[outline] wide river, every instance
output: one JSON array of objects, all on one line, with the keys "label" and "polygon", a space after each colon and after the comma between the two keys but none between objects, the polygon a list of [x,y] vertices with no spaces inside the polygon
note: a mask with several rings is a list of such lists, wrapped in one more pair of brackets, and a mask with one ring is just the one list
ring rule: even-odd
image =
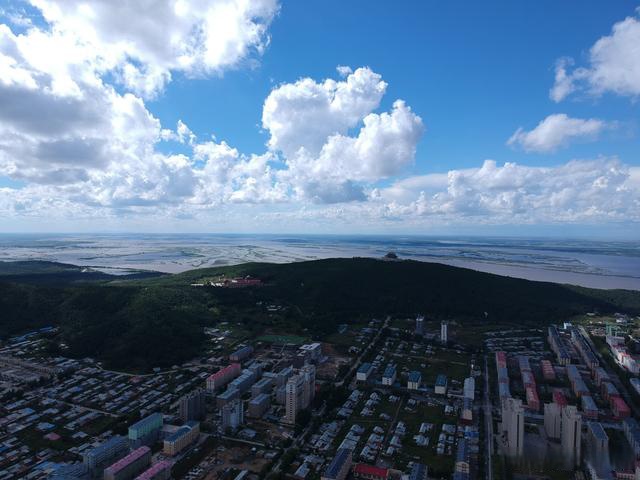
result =
[{"label": "wide river", "polygon": [[0,234],[0,261],[36,259],[56,261],[95,268],[113,273],[123,273],[137,269],[152,270],[173,273],[195,268],[235,264],[252,261],[271,262],[289,262],[334,257],[381,257],[391,250],[401,258],[443,263],[497,274],[534,280],[573,284],[599,288],[620,288],[640,290],[640,242],[592,241],[571,239],[458,237],[388,236],[290,235],[148,234],[87,234],[65,235],[39,234]]}]

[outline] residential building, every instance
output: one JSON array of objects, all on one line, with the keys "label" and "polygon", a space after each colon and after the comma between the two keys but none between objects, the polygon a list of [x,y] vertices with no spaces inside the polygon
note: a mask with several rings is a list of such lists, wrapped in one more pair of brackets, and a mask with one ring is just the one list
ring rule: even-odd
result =
[{"label": "residential building", "polygon": [[126,438],[120,436],[113,436],[98,446],[86,451],[83,455],[83,463],[93,476],[101,476],[105,467],[125,456],[129,450],[129,445]]},{"label": "residential building", "polygon": [[416,318],[415,325],[415,333],[418,335],[423,335],[424,333],[424,316],[420,315],[419,314]]},{"label": "residential building", "polygon": [[547,437],[554,439],[560,439],[561,431],[561,414],[562,408],[558,403],[553,402],[544,404],[544,426]]},{"label": "residential building", "polygon": [[408,377],[407,388],[411,390],[417,390],[420,388],[422,380],[421,373],[418,371],[414,371],[410,372]]},{"label": "residential building", "polygon": [[577,407],[568,405],[562,411],[561,441],[563,457],[566,463],[566,467],[572,469],[580,464],[581,454],[581,438],[582,418],[578,412]]},{"label": "residential building", "polygon": [[510,457],[515,458],[521,457],[523,453],[524,431],[524,410],[521,399],[508,398],[504,400],[502,407],[502,429],[505,433],[504,437],[506,454]]},{"label": "residential building", "polygon": [[231,364],[208,377],[206,381],[206,388],[209,393],[213,393],[226,385],[241,374],[241,365],[238,363],[233,363]]},{"label": "residential building", "polygon": [[383,385],[392,386],[395,382],[397,373],[396,372],[396,368],[392,365],[388,365],[385,369],[383,373],[382,379],[382,383]]},{"label": "residential building", "polygon": [[297,414],[303,407],[304,376],[298,374],[291,377],[287,382],[285,389],[286,394],[285,407],[285,422],[291,424],[295,424]]},{"label": "residential building", "polygon": [[427,465],[421,463],[413,462],[412,466],[410,471],[408,480],[428,480],[428,469]]},{"label": "residential building", "polygon": [[340,448],[321,476],[321,480],[344,480],[348,474],[352,463],[352,450],[347,448]]},{"label": "residential building", "polygon": [[198,389],[181,397],[179,401],[179,415],[183,422],[192,421],[198,421],[203,420],[206,414],[206,392],[202,389]]},{"label": "residential building", "polygon": [[445,320],[441,322],[440,341],[445,345],[448,341],[448,324]]},{"label": "residential building", "polygon": [[152,445],[158,438],[163,425],[163,414],[156,412],[138,421],[130,426],[128,430],[128,437],[131,448],[136,448],[143,445]]},{"label": "residential building", "polygon": [[235,351],[229,355],[229,360],[232,362],[237,363],[242,361],[251,356],[253,352],[253,348],[250,346],[243,346]]},{"label": "residential building", "polygon": [[437,394],[445,395],[447,391],[448,381],[447,377],[443,374],[439,374],[436,378],[435,386],[433,391]]},{"label": "residential building", "polygon": [[373,373],[374,369],[373,365],[370,363],[366,362],[362,364],[361,364],[357,371],[356,376],[356,380],[359,381],[366,382],[369,378],[372,373]]},{"label": "residential building", "polygon": [[230,430],[235,432],[244,422],[244,406],[243,401],[239,399],[236,399],[223,406],[221,414],[222,416],[222,427],[224,431]]},{"label": "residential building", "polygon": [[141,446],[133,451],[104,470],[104,480],[130,480],[145,470],[151,462],[151,449],[147,446]]},{"label": "residential building", "polygon": [[464,380],[463,389],[463,394],[465,398],[470,398],[468,399],[474,400],[475,394],[475,380],[473,377],[469,377]]},{"label": "residential building", "polygon": [[254,418],[258,418],[262,417],[269,408],[271,400],[271,396],[264,393],[262,393],[257,396],[249,401],[248,416]]},{"label": "residential building", "polygon": [[171,472],[172,464],[170,461],[164,460],[154,464],[148,469],[136,477],[134,480],[169,480],[171,476]]},{"label": "residential building", "polygon": [[371,480],[387,480],[389,477],[389,469],[383,468],[361,463],[358,463],[353,468],[353,474],[356,479]]},{"label": "residential building", "polygon": [[191,421],[180,427],[166,438],[165,438],[163,446],[163,452],[165,455],[174,456],[198,439],[200,431],[199,422]]}]

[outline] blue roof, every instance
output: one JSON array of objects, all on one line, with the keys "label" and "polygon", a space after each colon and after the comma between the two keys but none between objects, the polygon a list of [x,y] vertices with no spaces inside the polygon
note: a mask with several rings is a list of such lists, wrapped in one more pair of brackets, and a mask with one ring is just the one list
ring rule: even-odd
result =
[{"label": "blue roof", "polygon": [[199,422],[189,421],[166,438],[167,441],[171,442],[175,441],[190,432]]},{"label": "blue roof", "polygon": [[118,447],[128,445],[124,437],[120,436],[113,436],[103,443],[87,452],[86,451],[86,455],[90,456],[94,456],[98,455],[115,447]]},{"label": "blue roof", "polygon": [[608,441],[608,436],[605,431],[601,424],[598,422],[589,422],[588,427],[591,431],[591,432],[597,439],[605,441]]},{"label": "blue roof", "polygon": [[161,426],[163,422],[163,417],[161,413],[156,412],[136,422],[128,428],[136,430],[138,429],[142,429],[150,424],[160,425]]},{"label": "blue roof", "polygon": [[419,463],[413,463],[409,476],[409,480],[424,480],[427,476],[427,466],[423,464]]},{"label": "blue roof", "polygon": [[468,462],[468,457],[469,457],[466,440],[462,439],[458,442],[458,446],[456,456],[456,461],[459,462],[461,461]]},{"label": "blue roof", "polygon": [[581,397],[582,407],[583,411],[589,410],[593,410],[597,411],[598,409],[593,399],[590,395],[585,395]]},{"label": "blue roof", "polygon": [[421,379],[421,373],[418,371],[413,371],[409,373],[409,375],[408,380],[411,382],[419,382]]},{"label": "blue roof", "polygon": [[335,479],[341,470],[344,464],[348,459],[351,453],[351,450],[346,448],[342,448],[337,451],[336,455],[328,466],[325,471],[324,477]]},{"label": "blue roof", "polygon": [[447,384],[447,379],[446,375],[442,374],[439,374],[436,379],[435,385],[438,386],[446,386]]},{"label": "blue roof", "polygon": [[383,377],[391,377],[396,374],[396,370],[394,366],[387,366],[384,371]]},{"label": "blue roof", "polygon": [[372,364],[367,362],[365,363],[364,363],[358,368],[357,372],[360,373],[368,373],[368,371],[372,368]]}]

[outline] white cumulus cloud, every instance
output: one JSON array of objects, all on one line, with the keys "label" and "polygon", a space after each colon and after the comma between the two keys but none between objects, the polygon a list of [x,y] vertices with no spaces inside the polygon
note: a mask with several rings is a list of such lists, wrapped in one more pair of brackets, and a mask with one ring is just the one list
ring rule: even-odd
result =
[{"label": "white cumulus cloud", "polygon": [[581,90],[593,95],[601,95],[607,92],[611,92],[619,95],[637,97],[640,93],[640,20],[637,15],[628,17],[613,26],[611,34],[600,38],[589,50],[588,65],[569,70],[573,67],[573,59],[561,59],[556,66],[555,83],[550,92],[550,97],[558,103],[572,93]]},{"label": "white cumulus cloud", "polygon": [[615,124],[596,119],[582,119],[570,117],[563,113],[549,115],[544,119],[533,129],[529,131],[520,128],[508,139],[507,144],[514,147],[518,146],[529,152],[549,153],[555,151],[559,148],[565,146],[572,141],[580,140],[585,141],[596,139],[599,134],[606,129],[613,128]]}]

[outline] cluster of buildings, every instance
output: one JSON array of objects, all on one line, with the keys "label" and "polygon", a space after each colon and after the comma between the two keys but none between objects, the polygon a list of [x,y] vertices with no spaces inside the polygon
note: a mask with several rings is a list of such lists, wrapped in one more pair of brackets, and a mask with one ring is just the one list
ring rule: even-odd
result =
[{"label": "cluster of buildings", "polygon": [[[630,409],[619,389],[620,379],[602,364],[586,329],[565,324],[563,329],[551,325],[547,330],[547,339],[551,354],[539,350],[528,355],[510,354],[504,351],[495,352],[497,393],[501,415],[497,436],[502,453],[517,463],[526,459],[530,462],[535,461],[527,452],[534,451],[526,446],[545,445],[546,453],[540,458],[556,458],[567,471],[583,466],[593,479],[610,479],[614,470],[620,479],[636,473],[618,469],[610,462],[608,429],[623,429],[627,440],[634,451],[632,463],[640,459],[640,430],[631,415]],[[616,346],[619,337],[607,337],[607,344]],[[640,387],[640,381],[632,379],[630,385]],[[511,375],[514,371],[519,371],[519,377]],[[546,403],[540,401],[543,394]]]},{"label": "cluster of buildings", "polygon": [[625,338],[621,336],[606,335],[606,342],[609,347],[614,358],[617,363],[632,374],[636,374],[640,373],[640,362],[637,356],[631,353],[627,348],[625,344]]}]

